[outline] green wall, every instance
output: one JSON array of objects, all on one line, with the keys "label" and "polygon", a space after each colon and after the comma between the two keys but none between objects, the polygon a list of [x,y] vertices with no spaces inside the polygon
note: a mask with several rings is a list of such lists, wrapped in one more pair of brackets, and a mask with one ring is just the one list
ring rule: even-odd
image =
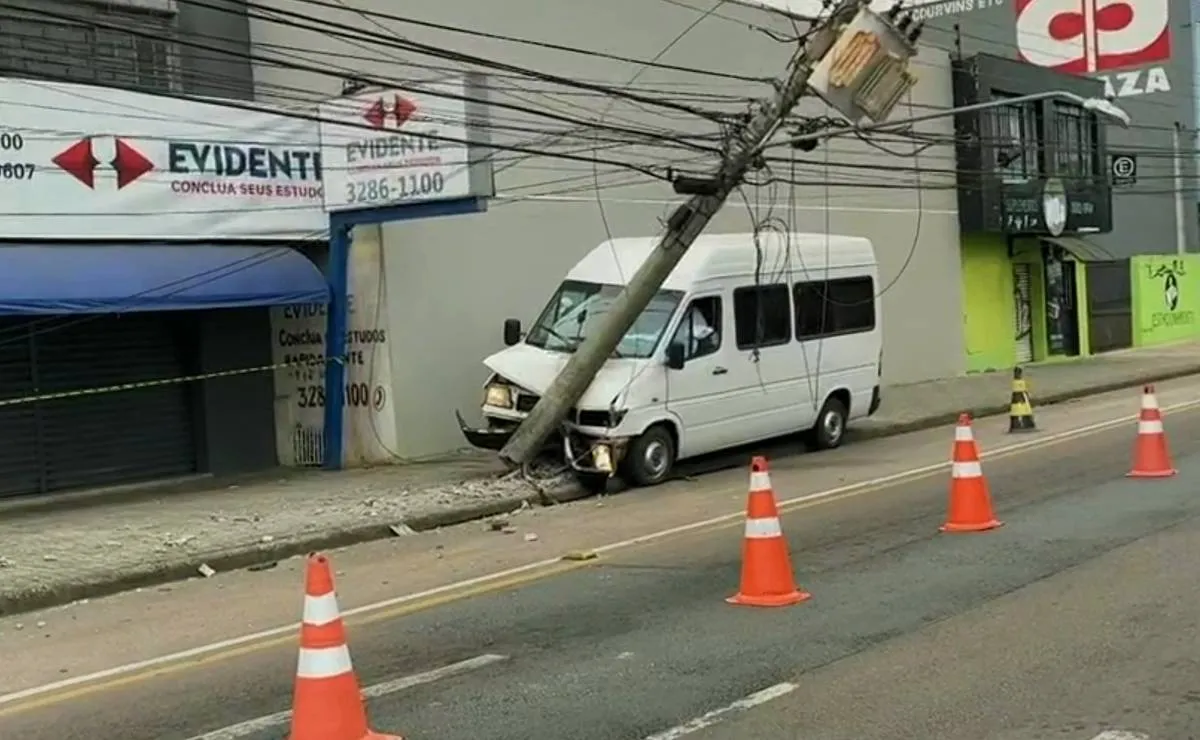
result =
[{"label": "green wall", "polygon": [[1148,255],[1133,257],[1131,263],[1133,342],[1134,347],[1147,346],[1189,339],[1200,335],[1200,254],[1180,255]]},{"label": "green wall", "polygon": [[[1014,255],[1010,258],[1004,236],[988,234],[963,234],[962,239],[962,262],[964,313],[964,332],[967,372],[981,372],[1011,368],[1016,364],[1014,328],[1015,299],[1012,267],[1013,263],[1028,263],[1031,270],[1032,347],[1034,361],[1048,360],[1046,329],[1043,263],[1038,242],[1034,239],[1017,240],[1014,245]],[[1075,261],[1077,297],[1079,304],[1079,344],[1081,357],[1090,354],[1088,331],[1086,266],[1083,262]],[[1195,273],[1200,277],[1200,265]]]},{"label": "green wall", "polygon": [[977,372],[1012,367],[1015,363],[1015,349],[1013,337],[1014,309],[1012,267],[1004,239],[993,235],[975,234],[962,234],[963,321],[967,372]]}]

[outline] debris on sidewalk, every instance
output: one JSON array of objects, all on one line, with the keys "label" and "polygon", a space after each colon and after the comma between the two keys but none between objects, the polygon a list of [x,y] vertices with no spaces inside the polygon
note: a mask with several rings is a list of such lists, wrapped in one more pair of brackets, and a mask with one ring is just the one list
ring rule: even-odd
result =
[{"label": "debris on sidewalk", "polygon": [[394,535],[399,536],[407,536],[416,534],[415,530],[402,522],[391,526],[389,528]]},{"label": "debris on sidewalk", "polygon": [[216,574],[216,570],[214,569],[206,563],[201,563],[197,570],[202,576],[206,578],[210,578]]}]

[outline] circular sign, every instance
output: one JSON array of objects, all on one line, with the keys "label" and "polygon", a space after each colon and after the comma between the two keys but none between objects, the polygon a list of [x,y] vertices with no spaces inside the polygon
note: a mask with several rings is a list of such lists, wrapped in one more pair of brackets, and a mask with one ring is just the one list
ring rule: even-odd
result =
[{"label": "circular sign", "polygon": [[1122,179],[1129,178],[1135,175],[1137,166],[1134,157],[1127,155],[1116,155],[1112,157],[1111,166],[1111,170],[1114,177]]},{"label": "circular sign", "polygon": [[1068,201],[1064,185],[1058,178],[1051,178],[1046,181],[1042,199],[1044,221],[1047,229],[1052,236],[1058,236],[1062,234],[1066,225],[1068,213]]}]

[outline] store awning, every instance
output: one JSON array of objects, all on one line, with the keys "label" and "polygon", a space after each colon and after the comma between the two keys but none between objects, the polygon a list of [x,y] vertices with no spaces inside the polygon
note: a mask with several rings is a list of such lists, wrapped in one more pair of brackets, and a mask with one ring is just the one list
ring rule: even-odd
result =
[{"label": "store awning", "polygon": [[1042,240],[1060,247],[1079,261],[1086,262],[1100,262],[1121,259],[1101,246],[1080,237],[1065,236],[1055,237],[1042,236]]},{"label": "store awning", "polygon": [[24,315],[189,310],[328,302],[328,287],[322,272],[301,253],[287,246],[226,246],[206,244],[170,245],[0,244],[0,315]]}]

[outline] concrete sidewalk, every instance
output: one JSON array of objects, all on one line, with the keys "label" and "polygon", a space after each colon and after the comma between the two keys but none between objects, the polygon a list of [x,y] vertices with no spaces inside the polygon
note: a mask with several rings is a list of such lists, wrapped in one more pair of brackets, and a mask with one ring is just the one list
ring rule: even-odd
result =
[{"label": "concrete sidewalk", "polygon": [[[560,480],[530,482],[519,475],[505,475],[493,456],[469,455],[450,461],[330,473],[304,471],[217,488],[201,484],[163,489],[155,495],[110,502],[93,496],[71,507],[15,502],[0,504],[0,616],[147,585],[200,576],[202,565],[221,571],[263,564],[314,549],[330,548],[473,520],[519,508],[582,497],[582,492]],[[1200,372],[1200,343],[1122,352],[1085,360],[1031,366],[1027,372],[1036,406]],[[1007,412],[1011,374],[993,373],[887,388],[878,416],[857,426],[859,436],[886,436],[948,423],[964,410],[980,415]]]}]

